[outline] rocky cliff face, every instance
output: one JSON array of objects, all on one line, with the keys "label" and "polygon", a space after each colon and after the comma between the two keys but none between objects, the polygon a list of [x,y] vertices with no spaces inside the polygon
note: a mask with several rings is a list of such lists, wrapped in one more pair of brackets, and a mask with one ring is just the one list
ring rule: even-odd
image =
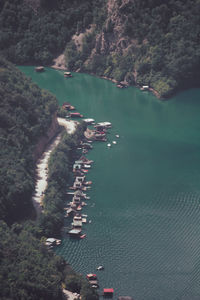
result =
[{"label": "rocky cliff face", "polygon": [[45,149],[45,148],[52,138],[59,132],[60,128],[59,124],[58,123],[56,114],[55,113],[52,119],[52,122],[46,134],[46,135],[40,137],[34,151],[33,156],[34,154],[34,159],[36,160],[41,156]]},{"label": "rocky cliff face", "polygon": [[[72,51],[71,52],[67,46],[66,53],[66,63],[67,67],[76,71],[80,71],[94,73],[98,75],[113,79],[117,81],[124,81],[128,84],[131,84],[135,82],[136,74],[134,67],[133,52],[133,48],[137,48],[138,46],[137,40],[132,39],[125,34],[126,25],[125,27],[127,16],[121,12],[124,8],[134,2],[134,0],[108,0],[106,4],[106,19],[103,26],[100,30],[96,28],[95,24],[92,24],[90,30],[87,30],[83,33],[77,34],[73,36],[72,41],[74,42],[73,47],[73,51],[76,47],[77,56],[74,60],[79,63],[79,64],[71,63]],[[80,61],[82,61],[81,66],[80,66]]]}]

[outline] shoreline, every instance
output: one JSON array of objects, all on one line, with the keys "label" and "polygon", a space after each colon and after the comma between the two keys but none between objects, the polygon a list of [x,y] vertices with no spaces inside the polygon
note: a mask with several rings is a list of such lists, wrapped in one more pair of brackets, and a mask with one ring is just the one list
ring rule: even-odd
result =
[{"label": "shoreline", "polygon": [[[35,171],[36,175],[36,179],[34,193],[32,197],[32,202],[34,207],[36,211],[36,215],[37,217],[41,214],[42,210],[42,203],[45,191],[47,187],[48,183],[48,162],[51,154],[53,150],[57,147],[61,140],[61,133],[59,133],[54,136],[45,149],[43,153],[39,159],[37,161]],[[68,121],[62,118],[57,118],[57,120],[60,126],[64,127],[66,131],[70,134],[72,134],[75,132],[77,124],[73,121]]]}]

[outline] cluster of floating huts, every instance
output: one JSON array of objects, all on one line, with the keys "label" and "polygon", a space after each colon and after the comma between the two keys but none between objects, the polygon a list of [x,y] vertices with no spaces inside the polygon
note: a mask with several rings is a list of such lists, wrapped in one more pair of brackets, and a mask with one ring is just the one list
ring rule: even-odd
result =
[{"label": "cluster of floating huts", "polygon": [[[95,124],[95,119],[82,119],[89,125],[94,125],[94,128],[92,129],[87,128],[85,134],[85,139],[81,141],[80,145],[78,149],[82,151],[80,158],[74,162],[73,169],[74,180],[73,185],[69,188],[68,195],[72,196],[71,201],[69,201],[64,209],[65,211],[65,217],[72,217],[71,229],[67,233],[72,237],[83,239],[86,237],[86,233],[82,233],[82,226],[87,223],[87,219],[88,215],[82,213],[82,208],[88,204],[84,201],[91,199],[86,193],[87,190],[91,189],[92,181],[87,181],[86,176],[93,162],[84,156],[89,150],[93,148],[92,143],[94,141],[107,141],[106,135],[107,129],[111,128],[112,124],[109,122],[102,122]],[[69,114],[65,117],[78,118],[83,118],[83,115],[78,112],[70,112],[75,110],[75,107],[68,102],[64,102],[62,106]],[[99,288],[98,280],[96,274],[91,273],[86,276],[92,288]],[[47,238],[45,243],[50,249],[57,245],[61,245],[61,240],[53,238]],[[114,289],[112,288],[104,288],[103,291],[102,296],[107,297],[113,297]],[[35,67],[35,72],[42,72],[45,70],[43,66]],[[120,82],[116,87],[123,88],[128,86],[124,82]],[[119,297],[118,300],[134,300],[130,297]],[[63,77],[72,77],[72,74],[69,72],[65,72]],[[99,270],[104,270],[104,267],[100,265],[95,269]],[[111,147],[111,143],[107,143],[107,147]],[[146,85],[142,90],[147,90]],[[119,134],[115,136],[119,139]],[[116,141],[111,142],[116,145]],[[91,220],[88,221],[91,223]]]},{"label": "cluster of floating huts", "polygon": [[[71,219],[71,225],[67,232],[69,236],[74,238],[81,239],[86,238],[86,234],[83,230],[84,225],[87,223],[91,223],[91,220],[88,221],[88,215],[81,212],[87,204],[87,202],[90,198],[86,193],[92,188],[92,181],[88,180],[86,177],[94,162],[85,156],[93,147],[92,143],[95,141],[107,141],[107,135],[108,131],[113,125],[109,122],[105,122],[95,123],[95,119],[82,119],[88,125],[84,135],[84,137],[80,143],[78,149],[80,152],[80,157],[74,162],[73,167],[73,182],[69,189],[67,193],[72,198],[67,204],[65,208],[65,217]],[[98,289],[99,287],[97,276],[96,274],[91,273],[86,276],[92,288]],[[102,295],[105,297],[112,297],[114,292],[113,288],[104,288]],[[62,107],[69,111],[74,109],[70,103],[64,103]],[[99,271],[105,268],[101,265],[96,268]],[[72,114],[71,117],[75,117]]]},{"label": "cluster of floating huts", "polygon": [[[93,161],[89,159],[84,155],[93,148],[92,143],[94,141],[102,140],[106,140],[106,130],[112,126],[110,122],[97,123],[96,126],[93,119],[83,119],[89,125],[94,125],[94,129],[87,129],[85,133],[84,139],[80,143],[78,149],[81,153],[79,158],[74,162],[73,167],[73,183],[68,192],[66,193],[70,196],[72,196],[71,201],[68,202],[65,208],[65,217],[71,217],[72,219],[71,227],[68,233],[71,237],[74,237],[82,239],[86,237],[86,233],[83,233],[82,230],[83,225],[87,223],[87,218],[88,216],[82,213],[83,207],[87,205],[86,201],[91,198],[85,193],[92,188],[92,181],[87,180],[86,176],[91,168],[93,163]],[[91,219],[88,222],[91,223]]]}]

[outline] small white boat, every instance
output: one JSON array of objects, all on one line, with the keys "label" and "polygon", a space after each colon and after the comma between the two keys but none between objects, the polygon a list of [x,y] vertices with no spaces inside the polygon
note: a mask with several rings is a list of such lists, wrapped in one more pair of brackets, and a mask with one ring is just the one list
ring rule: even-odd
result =
[{"label": "small white boat", "polygon": [[109,147],[111,147],[111,144],[109,143],[106,145]]},{"label": "small white boat", "polygon": [[114,141],[111,143],[115,144],[118,142]]},{"label": "small white boat", "polygon": [[104,270],[104,267],[101,265],[96,268],[98,270]]},{"label": "small white boat", "polygon": [[83,121],[87,123],[89,125],[90,124],[94,124],[95,120],[91,118],[87,118],[89,119],[83,119]]},{"label": "small white boat", "polygon": [[88,164],[85,164],[84,163],[83,168],[90,168],[92,167]]},{"label": "small white boat", "polygon": [[114,135],[118,138],[119,138],[119,135],[118,134]]}]

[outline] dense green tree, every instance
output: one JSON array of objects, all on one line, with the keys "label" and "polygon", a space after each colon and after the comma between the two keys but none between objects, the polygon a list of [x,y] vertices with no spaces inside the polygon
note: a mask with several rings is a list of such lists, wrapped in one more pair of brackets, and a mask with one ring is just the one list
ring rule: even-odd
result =
[{"label": "dense green tree", "polygon": [[42,91],[28,79],[17,69],[5,60],[0,57],[0,148],[0,183],[1,187],[0,192],[0,218],[10,224],[15,221],[29,215],[32,210],[32,205],[30,200],[34,186],[34,161],[33,152],[39,138],[45,134],[52,121],[52,118],[57,108],[57,102],[55,98],[46,91]]}]

